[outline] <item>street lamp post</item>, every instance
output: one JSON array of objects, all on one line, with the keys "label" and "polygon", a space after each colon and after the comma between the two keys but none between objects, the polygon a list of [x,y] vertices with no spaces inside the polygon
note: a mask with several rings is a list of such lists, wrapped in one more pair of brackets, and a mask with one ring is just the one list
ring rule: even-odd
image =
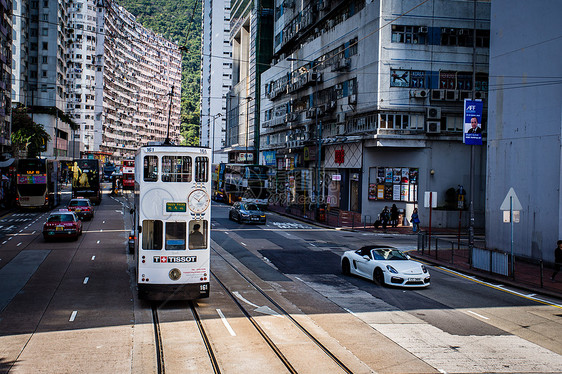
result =
[{"label": "street lamp post", "polygon": [[170,98],[170,99],[168,111],[167,130],[167,134],[166,138],[164,142],[165,145],[170,145],[171,143],[169,135],[170,129],[170,121],[172,104],[174,89],[174,85],[172,85],[171,90],[170,94],[169,92]]},{"label": "street lamp post", "polygon": [[221,115],[223,114],[219,113],[211,117],[213,122],[212,127],[210,133],[210,138],[211,156],[211,161],[212,165],[214,163],[215,143],[214,135],[215,127],[215,122],[216,118],[223,116]]}]

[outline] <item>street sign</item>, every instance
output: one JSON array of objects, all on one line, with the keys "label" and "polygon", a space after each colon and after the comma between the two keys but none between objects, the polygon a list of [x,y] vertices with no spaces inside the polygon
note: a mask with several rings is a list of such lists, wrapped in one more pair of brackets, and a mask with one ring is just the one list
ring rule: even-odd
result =
[{"label": "street sign", "polygon": [[434,192],[426,191],[424,195],[424,206],[425,208],[429,208],[430,206],[430,200],[431,202],[431,208],[436,208],[437,206],[437,192]]},{"label": "street sign", "polygon": [[[505,198],[500,207],[500,210],[504,211],[508,211],[512,210],[515,211],[519,211],[523,210],[522,206],[513,188],[514,187],[511,187],[508,192]],[[514,198],[512,200],[512,206],[510,200],[510,198]]]}]

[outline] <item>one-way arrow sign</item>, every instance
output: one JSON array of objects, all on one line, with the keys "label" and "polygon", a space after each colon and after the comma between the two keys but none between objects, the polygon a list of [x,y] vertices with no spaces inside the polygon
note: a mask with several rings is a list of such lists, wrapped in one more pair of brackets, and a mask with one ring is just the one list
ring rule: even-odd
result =
[{"label": "one-way arrow sign", "polygon": [[[508,192],[503,202],[500,207],[500,210],[504,211],[508,211],[512,209],[514,211],[520,211],[523,209],[521,204],[513,188],[514,187],[511,187]],[[512,205],[510,204],[510,200],[512,200]]]}]

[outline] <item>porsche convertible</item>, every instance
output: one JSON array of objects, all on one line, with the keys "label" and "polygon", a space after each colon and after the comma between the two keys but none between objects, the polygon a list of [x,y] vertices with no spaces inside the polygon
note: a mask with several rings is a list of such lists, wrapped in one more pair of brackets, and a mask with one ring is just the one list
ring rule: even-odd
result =
[{"label": "porsche convertible", "polygon": [[385,246],[369,245],[356,250],[345,251],[341,258],[341,266],[343,275],[357,275],[372,280],[381,285],[388,285],[406,287],[426,287],[430,285],[430,275],[426,267],[422,264],[416,261],[411,260],[409,255],[393,247]]}]

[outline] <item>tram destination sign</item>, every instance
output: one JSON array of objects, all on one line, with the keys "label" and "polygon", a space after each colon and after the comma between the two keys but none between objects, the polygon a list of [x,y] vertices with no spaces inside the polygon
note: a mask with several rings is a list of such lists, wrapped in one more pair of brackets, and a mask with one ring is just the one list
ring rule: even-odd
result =
[{"label": "tram destination sign", "polygon": [[184,202],[166,202],[166,212],[186,212],[186,203]]}]

